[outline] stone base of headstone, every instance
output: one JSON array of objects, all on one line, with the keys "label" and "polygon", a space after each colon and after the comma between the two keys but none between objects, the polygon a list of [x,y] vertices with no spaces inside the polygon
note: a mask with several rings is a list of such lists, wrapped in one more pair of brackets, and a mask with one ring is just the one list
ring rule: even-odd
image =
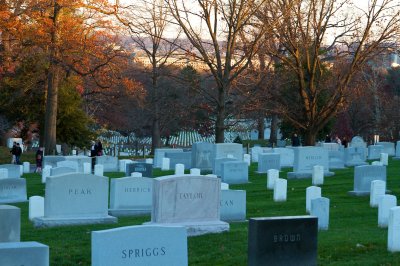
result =
[{"label": "stone base of headstone", "polygon": [[118,221],[119,220],[115,217],[111,216],[105,216],[101,217],[79,217],[57,218],[51,218],[41,217],[35,218],[33,219],[33,223],[34,227],[39,228],[50,227],[71,226],[75,225],[96,224],[104,224],[117,223]]},{"label": "stone base of headstone", "polygon": [[[370,191],[348,191],[348,195],[355,196],[370,196]],[[388,190],[387,189],[385,194],[391,194],[392,191]]]},{"label": "stone base of headstone", "polygon": [[366,162],[360,161],[358,162],[347,162],[346,161],[345,166],[351,167],[364,165],[368,165],[368,163]]},{"label": "stone base of headstone", "polygon": [[49,266],[49,247],[40,243],[36,242],[9,242],[7,243],[0,243],[0,265],[32,265]]},{"label": "stone base of headstone", "polygon": [[108,211],[111,216],[119,217],[138,216],[149,215],[151,214],[151,210],[141,210],[123,209],[109,209],[109,211]]},{"label": "stone base of headstone", "polygon": [[230,228],[229,223],[221,221],[206,221],[202,222],[196,222],[190,223],[192,222],[172,223],[156,223],[150,222],[144,223],[144,225],[161,226],[182,226],[186,228],[188,237],[189,236],[195,236],[216,233],[221,233],[227,231],[229,231]]},{"label": "stone base of headstone", "polygon": [[[297,179],[312,178],[312,172],[288,172],[287,174],[287,178],[290,179]],[[334,174],[336,173],[332,172],[325,171],[324,173],[324,177],[328,177],[336,175]]]}]

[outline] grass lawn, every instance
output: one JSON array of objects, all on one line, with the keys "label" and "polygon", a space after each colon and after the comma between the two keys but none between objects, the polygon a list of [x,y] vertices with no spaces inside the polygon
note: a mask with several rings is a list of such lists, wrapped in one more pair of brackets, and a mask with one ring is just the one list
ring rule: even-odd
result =
[{"label": "grass lawn", "polygon": [[[350,196],[346,193],[353,189],[353,167],[342,170],[335,170],[335,176],[325,178],[325,182],[322,188],[322,196],[330,198],[330,219],[329,230],[319,232],[318,239],[318,265],[400,265],[400,253],[391,253],[387,251],[387,229],[377,228],[377,208],[369,208],[369,197],[356,197]],[[40,229],[35,229],[29,221],[28,216],[28,203],[13,204],[21,208],[21,241],[36,241],[50,246],[50,265],[90,265],[91,257],[91,231],[131,225],[138,225],[150,220],[150,216],[126,218],[119,218],[118,224],[106,225],[89,225]],[[188,247],[189,265],[247,265],[247,245],[248,223],[230,223],[230,232],[192,237],[188,238]],[[272,191],[266,189],[266,174],[255,174],[257,165],[252,163],[249,173],[249,183],[241,185],[231,185],[230,189],[241,189],[247,191],[247,218],[254,217],[265,217],[295,215],[305,215],[305,188],[311,185],[311,179],[299,180],[289,180],[287,202],[274,203]],[[390,160],[387,175],[388,188],[397,197],[400,193],[400,161]],[[44,196],[44,187],[38,174],[24,174],[27,181],[28,196],[39,195]],[[10,154],[3,148],[0,152],[0,163],[9,163]],[[111,178],[123,177],[123,173],[106,173],[105,175]],[[158,176],[173,173],[156,170],[154,175]],[[286,172],[292,169],[284,169],[281,173],[280,177],[286,177]],[[33,158],[26,154],[28,161]],[[23,154],[21,160],[26,161]]]}]

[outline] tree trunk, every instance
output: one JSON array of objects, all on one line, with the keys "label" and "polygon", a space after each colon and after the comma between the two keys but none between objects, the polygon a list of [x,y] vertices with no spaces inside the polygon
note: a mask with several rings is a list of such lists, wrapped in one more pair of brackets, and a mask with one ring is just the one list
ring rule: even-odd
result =
[{"label": "tree trunk", "polygon": [[261,140],[265,139],[264,138],[265,124],[264,119],[265,119],[263,114],[262,116],[260,116],[257,120],[258,139]]},{"label": "tree trunk", "polygon": [[161,142],[160,129],[158,116],[157,116],[153,119],[152,132],[152,145],[151,154],[155,155],[155,149],[161,147]]},{"label": "tree trunk", "polygon": [[218,99],[217,113],[215,125],[215,143],[224,143],[225,139],[224,137],[225,123],[225,89],[223,88],[218,88],[219,92]]},{"label": "tree trunk", "polygon": [[318,133],[318,131],[313,129],[306,129],[306,131],[304,137],[304,145],[307,146],[314,146],[316,142],[316,138]]},{"label": "tree trunk", "polygon": [[59,55],[58,46],[59,41],[58,26],[58,16],[61,8],[55,0],[54,2],[53,28],[51,35],[50,62],[48,77],[47,82],[47,95],[46,108],[45,119],[44,136],[44,140],[45,154],[54,154],[56,145],[56,126],[57,118],[58,96],[59,83],[60,79],[60,74],[61,70],[58,61],[58,53]]},{"label": "tree trunk", "polygon": [[270,140],[269,140],[272,145],[272,146],[276,146],[277,142],[277,132],[278,122],[278,118],[276,114],[273,114],[271,118],[271,127]]}]

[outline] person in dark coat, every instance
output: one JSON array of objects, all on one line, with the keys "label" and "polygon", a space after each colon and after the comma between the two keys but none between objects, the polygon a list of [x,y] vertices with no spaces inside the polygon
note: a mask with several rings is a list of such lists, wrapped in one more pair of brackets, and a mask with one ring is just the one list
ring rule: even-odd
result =
[{"label": "person in dark coat", "polygon": [[101,141],[98,141],[96,145],[96,155],[98,156],[102,156],[103,154],[103,149]]},{"label": "person in dark coat", "polygon": [[42,168],[43,154],[43,147],[39,147],[39,148],[36,153],[36,168],[35,172],[40,173],[42,172]]},{"label": "person in dark coat", "polygon": [[20,157],[22,153],[22,148],[21,148],[19,143],[16,144],[15,156],[16,164],[20,165],[21,164],[20,159]]},{"label": "person in dark coat", "polygon": [[300,146],[300,140],[297,134],[295,132],[292,137],[292,145],[293,147],[297,147]]},{"label": "person in dark coat", "polygon": [[12,147],[10,151],[11,155],[12,153],[12,158],[11,163],[14,164],[16,163],[16,155],[15,157],[17,145],[16,144],[18,143],[14,142]]}]

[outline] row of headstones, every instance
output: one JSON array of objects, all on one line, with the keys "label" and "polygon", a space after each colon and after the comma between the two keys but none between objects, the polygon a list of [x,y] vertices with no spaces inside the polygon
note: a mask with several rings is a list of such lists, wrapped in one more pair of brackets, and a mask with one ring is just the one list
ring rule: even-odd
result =
[{"label": "row of headstones", "polygon": [[[323,185],[323,175],[319,166],[315,167],[315,174],[313,174],[312,183],[314,186],[311,186],[306,189],[306,212],[313,216],[316,216],[318,219],[318,228],[321,230],[327,230],[329,225],[329,206],[330,202],[328,198],[321,197],[321,188],[316,186],[315,185]],[[269,169],[267,175],[267,189],[273,189],[273,200],[277,202],[287,201],[287,180],[285,179],[279,178],[279,171],[276,169]]]},{"label": "row of headstones", "polygon": [[370,187],[370,206],[374,208],[378,206],[378,226],[382,228],[388,228],[388,232],[387,245],[389,251],[394,252],[400,252],[400,238],[398,237],[400,234],[400,208],[397,204],[397,197],[393,195],[386,194],[387,191],[386,186],[386,182],[381,180],[372,180]]},{"label": "row of headstones", "polygon": [[[29,216],[36,227],[55,226],[66,224],[117,222],[115,216],[139,215],[148,214],[154,209],[155,203],[153,199],[163,197],[163,193],[171,190],[169,186],[165,185],[165,191],[156,191],[154,187],[157,180],[161,181],[169,177],[152,178],[142,177],[141,173],[132,173],[131,177],[111,179],[110,206],[108,210],[108,177],[78,173],[47,177],[46,182],[46,195],[44,199],[38,196],[30,197]],[[178,182],[179,179],[183,179],[182,183],[189,182],[185,190],[202,189],[210,178],[219,184],[218,190],[205,191],[218,201],[219,207],[212,211],[218,211],[218,220],[227,221],[244,221],[246,216],[246,191],[240,190],[229,190],[229,184],[223,183],[214,175],[201,176],[198,169],[192,169],[191,174],[187,175],[180,174],[171,176],[169,184]],[[195,187],[194,182],[199,182],[199,186]],[[183,204],[183,210],[188,209]],[[169,206],[165,202],[163,206]]]},{"label": "row of headstones", "polygon": [[[160,225],[156,226],[146,225],[138,225],[91,232],[91,265],[99,266],[118,265],[188,265],[188,256],[187,241],[188,233],[187,228],[180,226],[172,226]],[[316,265],[317,257],[317,218],[310,216],[251,218],[249,223],[248,256],[249,265],[268,265],[278,260],[286,265],[295,261],[301,265]],[[20,242],[20,209],[14,206],[0,205],[0,265],[32,265],[32,261],[36,265],[45,266],[49,265],[49,247],[37,242]]]},{"label": "row of headstones", "polygon": [[[142,173],[134,172],[129,177],[117,178],[111,179],[110,200],[109,214],[113,216],[132,216],[150,214],[152,209],[153,185],[153,178],[142,177]],[[246,216],[246,191],[242,190],[229,190],[229,184],[225,183],[221,183],[220,216],[221,220],[226,221],[244,221]],[[30,221],[37,217],[44,217],[44,198],[39,196],[33,196],[29,198],[29,213]],[[200,169],[191,169],[190,175],[195,176],[200,176]]]}]

